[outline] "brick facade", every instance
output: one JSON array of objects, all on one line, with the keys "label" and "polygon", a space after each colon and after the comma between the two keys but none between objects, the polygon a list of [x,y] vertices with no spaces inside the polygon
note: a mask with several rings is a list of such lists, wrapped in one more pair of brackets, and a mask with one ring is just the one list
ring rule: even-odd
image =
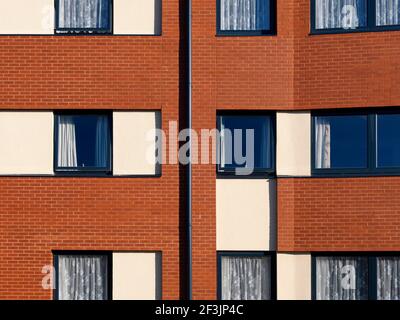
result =
[{"label": "brick facade", "polygon": [[[400,105],[399,32],[380,32],[309,36],[309,0],[278,0],[276,36],[254,37],[216,37],[216,0],[193,0],[193,126],[195,130],[215,128],[217,110],[231,109],[288,110],[396,106]],[[185,179],[184,170],[177,165],[163,165],[161,178],[115,178],[1,177],[0,183],[0,299],[51,299],[52,292],[41,289],[42,265],[53,263],[51,250],[163,251],[163,299],[185,298],[186,283],[185,254]],[[167,129],[169,121],[181,119],[181,128],[185,114],[185,5],[183,0],[163,0],[163,36],[0,36],[0,108],[4,110],[31,109],[92,109],[125,110],[160,109],[162,113],[162,126]],[[399,196],[400,178],[351,178],[347,179],[278,178],[278,251],[337,251],[398,250],[400,245],[398,212],[400,208]],[[216,262],[215,165],[193,165],[193,298],[198,299],[215,299],[217,283]]]}]

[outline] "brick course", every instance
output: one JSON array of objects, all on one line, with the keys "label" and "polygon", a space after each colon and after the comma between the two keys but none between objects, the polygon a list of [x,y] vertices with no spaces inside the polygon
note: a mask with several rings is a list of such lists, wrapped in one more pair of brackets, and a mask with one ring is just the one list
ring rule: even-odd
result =
[{"label": "brick course", "polygon": [[[278,35],[261,37],[215,37],[216,0],[193,0],[193,125],[195,129],[215,128],[217,110],[229,109],[292,110],[330,108],[400,106],[399,66],[400,32],[381,32],[309,36],[309,0],[278,0]],[[163,299],[184,297],[186,273],[184,265],[184,203],[185,187],[183,170],[176,165],[164,165],[162,178],[102,178],[0,177],[0,298],[50,299],[53,293],[41,289],[41,268],[52,261],[51,250],[73,249],[110,250],[163,250]],[[0,36],[0,109],[162,109],[163,128],[168,128],[168,121],[183,119],[185,107],[184,0],[163,0],[163,33],[161,37],[139,36]],[[400,188],[399,178],[299,179],[278,180],[278,249],[282,251],[337,250],[398,250],[400,246],[397,193]],[[215,191],[215,165],[194,165],[193,177],[193,294],[196,299],[216,299]]]}]

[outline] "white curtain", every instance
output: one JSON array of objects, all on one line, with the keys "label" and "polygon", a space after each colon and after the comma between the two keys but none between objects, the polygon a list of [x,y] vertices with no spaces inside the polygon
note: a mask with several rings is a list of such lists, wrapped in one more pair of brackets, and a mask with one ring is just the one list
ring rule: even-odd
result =
[{"label": "white curtain", "polygon": [[360,17],[358,15],[359,10],[358,6],[359,4],[357,0],[316,0],[315,17],[315,23],[316,29],[330,29],[335,28],[354,29],[360,26]]},{"label": "white curtain", "polygon": [[[255,158],[255,164],[257,164],[262,168],[268,168],[272,165],[271,163],[272,145],[270,142],[274,141],[274,137],[270,137],[272,131],[270,127],[271,125],[270,121],[268,120],[267,120],[263,122],[261,131],[260,133],[262,136],[255,138],[255,142],[260,141],[257,139],[261,139],[261,143],[259,147],[261,149],[260,152],[260,159],[258,159],[258,162]],[[254,147],[257,148],[256,144]],[[255,151],[254,149],[254,153],[255,155]]]},{"label": "white curtain", "polygon": [[97,121],[96,132],[96,138],[95,161],[95,167],[107,167],[107,159],[109,152],[108,153],[109,139],[108,116],[99,116]]},{"label": "white curtain", "polygon": [[326,168],[331,168],[331,127],[328,119],[324,117],[315,117],[315,132],[316,136],[315,143],[315,165],[317,169]]},{"label": "white curtain", "polygon": [[58,27],[63,28],[87,28],[91,29],[96,28],[107,28],[109,23],[109,0],[59,0]]},{"label": "white curtain", "polygon": [[76,136],[76,130],[73,116],[58,116],[58,167],[77,167],[77,159]]},{"label": "white curtain", "polygon": [[221,0],[221,7],[220,26],[221,30],[264,30],[269,29],[268,17],[266,15],[267,9],[268,11],[269,0]]},{"label": "white curtain", "polygon": [[400,300],[400,257],[377,257],[377,300]]},{"label": "white curtain", "polygon": [[400,9],[399,4],[400,0],[376,0],[376,25],[379,26],[392,25],[396,25],[400,24]]},{"label": "white curtain", "polygon": [[107,300],[107,258],[104,256],[72,256],[66,255],[64,256],[59,256],[58,262],[59,264],[59,286],[58,291],[60,300]]},{"label": "white curtain", "polygon": [[357,257],[317,257],[316,264],[316,296],[317,300],[363,300],[368,298],[367,288],[368,284],[368,276],[367,269],[368,262],[365,258]]},{"label": "white curtain", "polygon": [[270,299],[271,285],[271,272],[270,257],[235,257],[223,256],[221,263],[221,286],[222,300],[266,300]]},{"label": "white curtain", "polygon": [[225,126],[224,117],[221,117],[220,140],[219,138],[220,146],[220,164],[221,168],[225,168],[227,166],[232,165],[233,161],[233,136],[232,132],[229,128],[225,128]]}]

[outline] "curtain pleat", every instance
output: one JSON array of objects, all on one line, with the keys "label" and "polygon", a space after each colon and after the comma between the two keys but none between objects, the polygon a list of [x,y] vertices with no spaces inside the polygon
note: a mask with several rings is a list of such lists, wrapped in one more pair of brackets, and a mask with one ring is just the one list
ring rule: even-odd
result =
[{"label": "curtain pleat", "polygon": [[394,25],[398,25],[400,22],[400,13],[399,0],[376,0],[376,25],[379,26]]},{"label": "curtain pleat", "polygon": [[320,169],[325,168],[331,168],[331,133],[329,120],[323,117],[316,117],[315,120],[315,164],[316,168]]},{"label": "curtain pleat", "polygon": [[59,23],[58,28],[73,28],[86,29],[103,28],[105,29],[109,27],[109,0],[59,0]]},{"label": "curtain pleat", "polygon": [[59,286],[58,291],[60,300],[107,300],[107,258],[104,256],[59,256]]},{"label": "curtain pleat", "polygon": [[245,31],[256,30],[265,30],[269,29],[269,23],[266,14],[268,12],[269,0],[221,0],[221,30]]},{"label": "curtain pleat", "polygon": [[58,167],[77,167],[77,158],[76,137],[76,133],[74,120],[72,116],[59,116],[58,125]]},{"label": "curtain pleat", "polygon": [[377,300],[400,300],[400,257],[377,257]]},{"label": "curtain pleat", "polygon": [[316,0],[315,17],[315,23],[316,29],[331,29],[336,28],[353,29],[366,25],[365,17],[366,9],[364,0]]},{"label": "curtain pleat", "polygon": [[368,287],[367,264],[367,259],[360,257],[318,257],[316,261],[316,295],[318,300],[363,300],[368,298],[368,293],[364,290]]},{"label": "curtain pleat", "polygon": [[[261,148],[259,156],[260,156],[260,159],[255,159],[255,163],[256,165],[257,163],[260,168],[269,168],[271,164],[270,160],[272,156],[272,145],[269,141],[275,141],[270,137],[271,133],[270,126],[271,125],[269,121],[266,121],[262,123],[262,128],[260,134],[264,135],[255,140],[261,139],[261,143],[260,148]],[[256,154],[255,151],[254,149],[254,154]]]},{"label": "curtain pleat", "polygon": [[108,151],[109,141],[109,135],[108,120],[107,116],[99,116],[97,121],[96,130],[96,138],[95,161],[95,167],[106,167],[108,160],[107,158],[109,153]]},{"label": "curtain pleat", "polygon": [[221,267],[222,277],[222,300],[266,300],[270,299],[271,283],[270,278],[271,272],[270,257],[264,257],[260,258],[252,257],[222,257],[222,263]]}]

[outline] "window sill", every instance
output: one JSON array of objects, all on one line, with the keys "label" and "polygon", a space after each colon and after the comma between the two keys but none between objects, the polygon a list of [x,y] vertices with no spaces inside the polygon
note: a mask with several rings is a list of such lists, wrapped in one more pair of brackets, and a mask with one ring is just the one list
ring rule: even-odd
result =
[{"label": "window sill", "polygon": [[90,173],[84,174],[80,173],[70,174],[65,174],[61,172],[57,172],[53,174],[0,174],[0,178],[57,178],[119,178],[123,179],[128,178],[161,178],[163,174],[143,175],[113,175],[112,173],[106,174],[96,174]]},{"label": "window sill", "polygon": [[277,33],[275,32],[267,32],[269,33],[263,32],[249,32],[239,31],[237,32],[217,32],[216,35],[217,39],[219,37],[260,37],[264,36],[266,37],[277,36]]},{"label": "window sill", "polygon": [[388,171],[366,172],[342,172],[344,173],[336,172],[328,173],[330,172],[317,172],[313,171],[311,177],[312,178],[351,178],[362,177],[366,178],[373,177],[393,177],[400,176],[400,169],[396,171]]},{"label": "window sill", "polygon": [[239,175],[237,174],[233,171],[218,171],[217,169],[217,179],[271,179],[276,178],[276,172],[274,171],[267,171],[269,172],[263,171],[256,171],[248,175]]},{"label": "window sill", "polygon": [[375,32],[400,31],[400,25],[398,26],[388,26],[373,28],[353,29],[348,30],[344,29],[337,29],[319,30],[313,29],[309,34],[309,36],[322,35],[343,34],[365,33]]}]

